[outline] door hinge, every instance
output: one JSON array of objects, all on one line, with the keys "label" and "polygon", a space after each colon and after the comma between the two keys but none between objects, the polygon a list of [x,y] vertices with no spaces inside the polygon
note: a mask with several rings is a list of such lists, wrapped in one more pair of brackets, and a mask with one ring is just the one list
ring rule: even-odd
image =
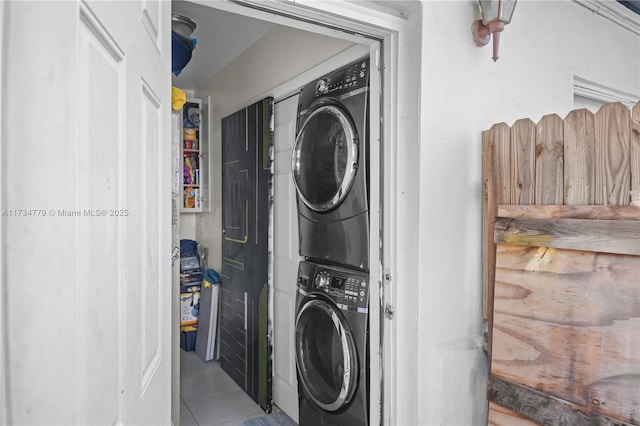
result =
[{"label": "door hinge", "polygon": [[379,49],[375,51],[374,62],[376,69],[379,70],[380,68],[380,51]]},{"label": "door hinge", "polygon": [[386,319],[391,320],[393,319],[394,315],[394,308],[392,305],[388,304],[386,304],[384,308],[384,315]]},{"label": "door hinge", "polygon": [[[390,288],[392,276],[390,269],[384,269],[384,284],[383,288],[387,287],[385,292],[384,290],[384,297],[385,301],[393,302],[390,299],[392,292],[391,288]],[[384,315],[387,320],[392,320],[394,316],[394,306],[390,303],[384,303]]]}]

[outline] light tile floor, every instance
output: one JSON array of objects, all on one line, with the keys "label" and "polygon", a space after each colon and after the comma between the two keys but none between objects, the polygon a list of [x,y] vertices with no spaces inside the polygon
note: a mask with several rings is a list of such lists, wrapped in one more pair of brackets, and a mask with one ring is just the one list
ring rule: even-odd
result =
[{"label": "light tile floor", "polygon": [[187,352],[181,350],[180,362],[181,366],[180,391],[181,396],[180,419],[181,426],[242,426],[245,420],[261,416],[265,414],[263,410],[222,370],[218,361],[203,362],[193,351]]}]

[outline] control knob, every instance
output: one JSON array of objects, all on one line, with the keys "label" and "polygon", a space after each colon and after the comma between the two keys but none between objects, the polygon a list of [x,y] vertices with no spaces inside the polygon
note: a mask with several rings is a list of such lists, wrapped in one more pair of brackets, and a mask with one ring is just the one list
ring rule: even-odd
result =
[{"label": "control knob", "polygon": [[316,93],[319,94],[327,94],[329,91],[329,86],[328,81],[324,79],[320,79],[316,84]]},{"label": "control knob", "polygon": [[330,283],[330,276],[328,272],[324,271],[321,271],[316,275],[315,280],[315,284],[318,289],[321,289],[327,291],[329,287]]}]

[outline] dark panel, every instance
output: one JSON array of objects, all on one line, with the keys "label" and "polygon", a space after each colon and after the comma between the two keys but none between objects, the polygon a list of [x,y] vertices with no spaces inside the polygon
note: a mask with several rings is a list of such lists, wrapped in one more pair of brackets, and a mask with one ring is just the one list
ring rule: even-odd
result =
[{"label": "dark panel", "polygon": [[222,119],[222,157],[223,161],[222,182],[222,222],[223,226],[221,316],[221,367],[266,411],[271,411],[271,381],[265,381],[265,372],[270,370],[270,357],[263,356],[271,351],[267,328],[260,326],[260,319],[264,320],[268,306],[259,302],[263,289],[268,287],[269,257],[269,232],[272,178],[270,169],[272,152],[272,133],[269,127],[273,110],[273,100],[268,98]]}]

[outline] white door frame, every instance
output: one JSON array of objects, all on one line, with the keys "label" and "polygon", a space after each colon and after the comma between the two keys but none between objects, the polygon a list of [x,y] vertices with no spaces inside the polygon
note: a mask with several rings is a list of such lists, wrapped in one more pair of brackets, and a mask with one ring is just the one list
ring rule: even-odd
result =
[{"label": "white door frame", "polygon": [[[9,406],[8,404],[7,387],[7,369],[6,362],[7,358],[6,353],[8,349],[7,342],[7,322],[5,317],[7,314],[7,303],[3,284],[0,287],[0,379],[0,411],[0,425],[8,424],[9,415],[7,411]],[[4,167],[4,162],[3,153],[4,149],[3,145],[5,140],[3,123],[5,118],[3,89],[4,87],[4,74],[3,72],[5,67],[3,46],[4,46],[5,31],[0,31],[0,141],[3,141],[0,147],[0,167]],[[3,215],[0,215],[0,283],[5,283],[6,283],[5,274],[5,230],[6,223]],[[0,28],[6,28],[5,19],[5,3],[3,0],[0,4]],[[2,175],[0,172],[0,209],[5,209],[3,192],[4,184],[2,179]]]},{"label": "white door frame", "polygon": [[[371,146],[380,148],[371,150],[370,176],[371,206],[370,214],[371,232],[370,301],[379,301],[378,309],[370,309],[370,344],[371,352],[370,385],[371,393],[370,424],[395,424],[396,400],[391,389],[396,389],[395,342],[394,323],[384,317],[385,306],[393,304],[395,289],[391,284],[395,277],[396,253],[396,215],[395,207],[396,188],[397,128],[396,123],[398,104],[397,100],[399,67],[398,52],[398,40],[406,29],[406,20],[393,10],[380,7],[368,2],[349,2],[307,1],[303,2],[244,0],[216,1],[189,0],[195,3],[249,17],[371,46],[372,66],[377,65],[382,69],[382,81],[373,76],[371,90],[377,92],[380,98],[380,113],[385,119],[380,127],[372,126]],[[377,50],[381,42],[382,51]]]}]

